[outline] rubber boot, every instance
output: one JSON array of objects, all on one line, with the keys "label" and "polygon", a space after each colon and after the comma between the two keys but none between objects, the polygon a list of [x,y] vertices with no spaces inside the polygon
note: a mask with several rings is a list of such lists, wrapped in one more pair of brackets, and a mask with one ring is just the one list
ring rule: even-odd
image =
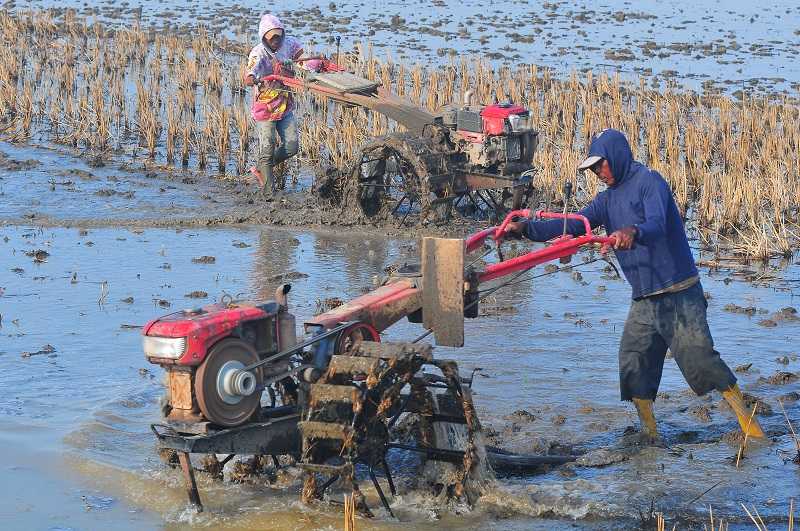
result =
[{"label": "rubber boot", "polygon": [[260,173],[263,178],[263,183],[262,183],[264,194],[268,197],[272,197],[274,189],[274,178],[273,165],[269,163],[258,163],[258,169]]},{"label": "rubber boot", "polygon": [[733,410],[736,415],[742,431],[750,437],[759,438],[764,438],[765,436],[755,415],[751,416],[752,410],[748,410],[738,384],[734,384],[730,389],[722,392],[724,398]]},{"label": "rubber boot", "polygon": [[[273,159],[275,167],[276,166],[287,161],[297,154],[297,148],[290,152],[286,148],[287,145],[283,144],[276,149]],[[285,189],[287,174],[283,173],[279,180],[275,179],[275,184],[277,196],[280,197]]]},{"label": "rubber boot", "polygon": [[658,433],[653,410],[653,400],[634,398],[632,400],[636,408],[640,421],[641,429],[641,433],[653,440],[658,439]]}]

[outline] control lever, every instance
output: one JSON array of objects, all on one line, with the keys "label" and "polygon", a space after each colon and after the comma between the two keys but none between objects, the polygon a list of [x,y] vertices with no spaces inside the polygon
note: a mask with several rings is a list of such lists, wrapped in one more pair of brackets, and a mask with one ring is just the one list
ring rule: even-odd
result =
[{"label": "control lever", "polygon": [[[567,215],[569,204],[570,199],[572,195],[572,185],[571,181],[565,181],[563,188],[563,195],[564,201],[563,213],[564,217],[563,222],[562,238],[566,237],[567,233],[567,224],[568,222]],[[560,258],[560,263],[565,264],[570,263],[572,255],[568,255]]]},{"label": "control lever", "polygon": [[564,201],[563,214],[564,216],[562,237],[567,235],[567,219],[566,215],[568,211],[569,201],[571,197],[572,193],[572,183],[569,181],[565,181],[563,188],[563,197]]}]

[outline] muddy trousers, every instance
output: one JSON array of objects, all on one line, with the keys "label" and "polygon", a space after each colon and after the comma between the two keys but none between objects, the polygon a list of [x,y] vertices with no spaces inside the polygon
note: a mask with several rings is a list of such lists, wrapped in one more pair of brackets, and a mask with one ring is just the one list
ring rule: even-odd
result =
[{"label": "muddy trousers", "polygon": [[[293,112],[276,121],[264,120],[255,122],[259,143],[257,167],[265,179],[265,188],[268,193],[274,192],[275,183],[273,167],[298,153],[299,147],[297,124]],[[276,148],[276,137],[280,137],[280,146]]]},{"label": "muddy trousers", "polygon": [[666,352],[669,348],[686,381],[696,394],[702,395],[714,389],[724,391],[736,383],[736,378],[714,347],[707,320],[707,303],[700,282],[678,293],[666,293],[633,301],[623,332],[619,353],[620,391],[622,400],[643,399],[655,399],[662,375]]}]

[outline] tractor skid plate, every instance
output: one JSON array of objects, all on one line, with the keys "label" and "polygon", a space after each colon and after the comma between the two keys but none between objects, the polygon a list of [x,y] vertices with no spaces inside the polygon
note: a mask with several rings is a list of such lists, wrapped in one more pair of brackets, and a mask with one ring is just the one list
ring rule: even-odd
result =
[{"label": "tractor skid plate", "polygon": [[263,454],[281,455],[297,453],[300,449],[300,436],[298,430],[299,413],[293,412],[287,415],[273,418],[263,422],[248,423],[238,427],[216,431],[211,431],[206,435],[195,435],[179,433],[166,424],[155,424],[150,427],[157,437],[159,447],[189,453]]}]

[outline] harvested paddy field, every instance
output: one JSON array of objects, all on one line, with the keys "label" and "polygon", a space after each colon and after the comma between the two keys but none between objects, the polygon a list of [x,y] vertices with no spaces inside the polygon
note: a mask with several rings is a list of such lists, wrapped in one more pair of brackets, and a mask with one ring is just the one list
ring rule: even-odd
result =
[{"label": "harvested paddy field", "polygon": [[[644,76],[633,82],[617,74],[572,71],[558,76],[551,68],[532,65],[499,68],[482,58],[452,58],[435,68],[382,59],[372,47],[360,45],[342,55],[342,64],[359,75],[379,82],[431,112],[462,99],[469,89],[477,103],[512,100],[528,107],[542,139],[534,157],[533,204],[549,206],[559,201],[562,184],[569,179],[577,191],[573,207],[579,207],[598,191],[599,182],[575,175],[589,136],[603,127],[619,128],[629,136],[635,156],[664,175],[673,188],[677,202],[704,247],[763,259],[789,253],[797,234],[797,206],[800,202],[797,154],[800,150],[797,99],[790,96],[743,94],[739,98],[717,91],[690,92],[668,83],[654,88]],[[246,182],[256,142],[248,111],[250,97],[240,82],[248,44],[214,36],[202,29],[188,37],[185,31],[155,32],[138,27],[108,27],[67,12],[58,20],[46,11],[4,16],[1,30],[8,45],[0,71],[0,111],[9,141],[66,146],[96,167],[117,160],[130,169],[173,174],[185,185],[208,180],[238,201],[237,215],[219,218],[242,222],[281,222],[280,216],[255,198]],[[382,115],[304,94],[300,96],[300,157],[280,170],[285,187],[311,197],[301,199],[304,215],[282,222],[291,224],[330,222],[376,225],[386,221],[365,218],[352,196],[348,196],[346,179],[324,180],[327,167],[347,172],[365,139],[393,132],[399,126]],[[130,191],[111,187],[96,193],[124,194]],[[54,42],[46,50],[36,45],[42,40]],[[6,159],[12,167],[20,161]]]},{"label": "harvested paddy field", "polygon": [[[474,381],[472,394],[487,445],[514,453],[578,457],[572,464],[543,468],[533,475],[498,474],[472,509],[421,490],[404,453],[389,451],[398,489],[387,515],[373,491],[367,493],[377,518],[356,520],[358,529],[663,529],[704,529],[754,529],[748,510],[772,529],[785,529],[800,497],[797,429],[800,425],[800,362],[796,345],[800,187],[798,81],[799,10],[788,2],[756,7],[736,1],[724,10],[703,0],[692,6],[542,3],[300,3],[279,13],[308,49],[335,55],[334,35],[342,35],[341,63],[361,76],[375,80],[432,113],[471,92],[478,103],[512,100],[529,108],[540,136],[534,162],[532,207],[561,210],[564,181],[577,191],[566,208],[579,209],[602,185],[577,173],[591,134],[607,126],[626,132],[638,159],[664,174],[686,219],[706,298],[715,347],[735,372],[749,406],[756,409],[768,438],[744,443],[733,414],[717,392],[700,398],[692,394],[673,359],[667,359],[655,409],[664,445],[641,447],[636,437],[637,417],[630,404],[618,401],[617,352],[631,288],[592,253],[535,272],[545,275],[491,295],[480,307],[480,319],[467,321],[465,348],[437,347],[436,358],[453,358]],[[0,519],[12,528],[92,529],[339,528],[343,517],[336,507],[298,503],[303,478],[293,467],[269,467],[253,476],[246,459],[232,459],[223,470],[224,482],[198,471],[206,512],[197,514],[187,504],[180,472],[159,461],[149,425],[160,421],[163,370],[142,358],[141,328],[155,316],[233,298],[270,300],[280,283],[292,283],[291,307],[299,322],[365,293],[406,263],[417,262],[421,235],[464,236],[490,224],[485,210],[457,209],[449,223],[398,223],[398,215],[367,216],[348,193],[347,170],[365,140],[401,129],[382,115],[299,94],[301,155],[280,169],[284,191],[269,202],[248,176],[257,143],[249,113],[250,95],[240,81],[261,6],[151,3],[82,5],[8,2],[0,16],[0,281],[0,364],[5,368],[0,403],[0,446],[7,458],[0,482]],[[408,341],[422,329],[404,320],[384,336],[389,341]],[[525,253],[530,244],[512,243],[505,258]],[[489,250],[473,263],[499,259]]]}]

